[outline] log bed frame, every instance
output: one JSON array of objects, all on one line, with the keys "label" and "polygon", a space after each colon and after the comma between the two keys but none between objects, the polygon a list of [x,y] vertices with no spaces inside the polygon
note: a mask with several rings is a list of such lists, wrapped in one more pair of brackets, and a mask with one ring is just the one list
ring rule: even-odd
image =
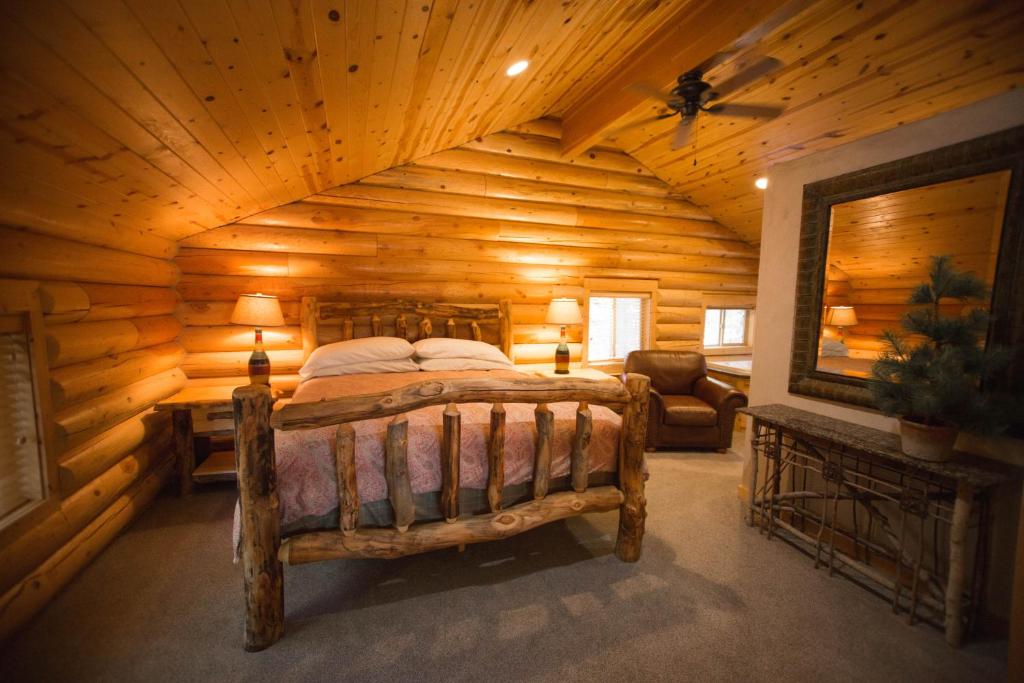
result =
[{"label": "log bed frame", "polygon": [[[392,558],[509,537],[553,521],[590,512],[620,509],[615,553],[622,561],[635,562],[640,558],[645,518],[643,459],[649,399],[649,378],[630,373],[622,383],[576,378],[476,378],[421,381],[387,392],[287,405],[275,411],[270,389],[264,385],[242,386],[233,391],[236,454],[241,516],[241,548],[245,601],[245,650],[259,651],[281,638],[284,626],[283,563],[298,564],[340,558]],[[386,325],[394,336],[424,338],[432,335],[434,318],[443,321],[446,337],[466,329],[469,338],[495,343],[509,356],[511,349],[511,323],[508,303],[459,305],[402,303],[368,304],[334,303],[305,298],[302,302],[302,334],[304,357],[321,343],[364,336],[382,336]],[[304,429],[337,425],[336,467],[340,507],[339,528],[296,534],[282,540],[276,486],[274,430]],[[407,462],[407,411],[445,404],[443,419],[441,521],[416,522]],[[385,470],[395,528],[360,528],[353,422],[394,415],[386,433]],[[460,403],[492,403],[488,450],[489,471],[487,491],[490,513],[460,516],[458,490],[460,459]],[[537,436],[532,500],[502,509],[505,403],[536,403]],[[592,427],[590,403],[622,410],[617,485],[588,487],[588,449]],[[548,493],[554,421],[548,402],[579,402],[570,462],[572,490]]]}]

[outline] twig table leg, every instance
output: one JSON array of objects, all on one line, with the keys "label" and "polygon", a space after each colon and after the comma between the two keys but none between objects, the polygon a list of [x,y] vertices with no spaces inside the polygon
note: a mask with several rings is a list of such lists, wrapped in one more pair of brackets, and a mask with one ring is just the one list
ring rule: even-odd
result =
[{"label": "twig table leg", "polygon": [[974,495],[974,489],[970,484],[962,482],[958,485],[949,536],[949,570],[945,601],[945,630],[947,644],[958,648],[962,643],[964,626],[962,617],[963,593],[966,580],[966,552],[968,527]]}]

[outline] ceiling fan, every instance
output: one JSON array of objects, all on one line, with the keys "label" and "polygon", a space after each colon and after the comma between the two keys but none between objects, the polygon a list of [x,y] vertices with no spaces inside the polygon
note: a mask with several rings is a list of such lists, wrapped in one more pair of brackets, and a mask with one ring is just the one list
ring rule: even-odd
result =
[{"label": "ceiling fan", "polygon": [[703,74],[731,57],[732,53],[719,53],[698,67],[679,76],[675,87],[666,94],[647,83],[635,83],[630,88],[663,102],[670,111],[630,123],[609,135],[615,135],[622,131],[679,115],[680,121],[671,145],[672,150],[683,148],[689,138],[693,122],[700,111],[712,115],[725,115],[768,119],[776,117],[783,112],[782,107],[725,103],[711,103],[731,95],[751,83],[770,74],[783,65],[780,61],[771,57],[757,57],[747,68],[716,86],[703,80]]}]

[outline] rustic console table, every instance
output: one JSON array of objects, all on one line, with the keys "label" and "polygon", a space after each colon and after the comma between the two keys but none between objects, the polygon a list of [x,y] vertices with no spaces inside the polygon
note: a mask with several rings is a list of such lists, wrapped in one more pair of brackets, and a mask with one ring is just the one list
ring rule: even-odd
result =
[{"label": "rustic console table", "polygon": [[906,612],[909,624],[919,619],[944,628],[948,644],[959,647],[966,630],[970,631],[980,606],[987,553],[988,495],[990,488],[1015,476],[1008,468],[964,455],[943,464],[912,459],[902,453],[897,435],[781,405],[742,408],[739,412],[752,416],[752,460],[747,482],[749,497],[748,522],[770,538],[778,535],[814,557],[816,567],[824,565],[891,601],[894,612]]}]

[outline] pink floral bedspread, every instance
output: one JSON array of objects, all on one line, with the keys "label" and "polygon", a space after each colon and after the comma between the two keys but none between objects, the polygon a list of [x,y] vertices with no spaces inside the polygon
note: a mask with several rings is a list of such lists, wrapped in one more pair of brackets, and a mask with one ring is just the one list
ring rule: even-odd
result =
[{"label": "pink floral bedspread", "polygon": [[[323,516],[339,506],[334,454],[336,427],[309,429],[275,433],[278,486],[282,523],[285,527],[307,516]],[[317,378],[300,384],[291,402],[312,402],[341,395],[375,393],[422,381],[459,377],[516,377],[516,371],[471,371],[367,374]],[[408,412],[408,455],[413,494],[441,490],[440,446],[443,405]],[[356,438],[356,471],[361,505],[387,498],[384,468],[384,443],[387,427],[392,417],[353,422]],[[460,488],[485,489],[488,472],[486,442],[489,431],[491,404],[461,404],[461,455]],[[505,486],[532,480],[536,433],[534,405],[506,403],[505,454]],[[617,454],[621,417],[603,406],[591,406],[593,429],[589,452],[591,472],[614,472],[617,467]],[[571,442],[575,429],[576,403],[549,403],[555,419],[555,434],[552,450],[552,478],[568,475]]]}]

